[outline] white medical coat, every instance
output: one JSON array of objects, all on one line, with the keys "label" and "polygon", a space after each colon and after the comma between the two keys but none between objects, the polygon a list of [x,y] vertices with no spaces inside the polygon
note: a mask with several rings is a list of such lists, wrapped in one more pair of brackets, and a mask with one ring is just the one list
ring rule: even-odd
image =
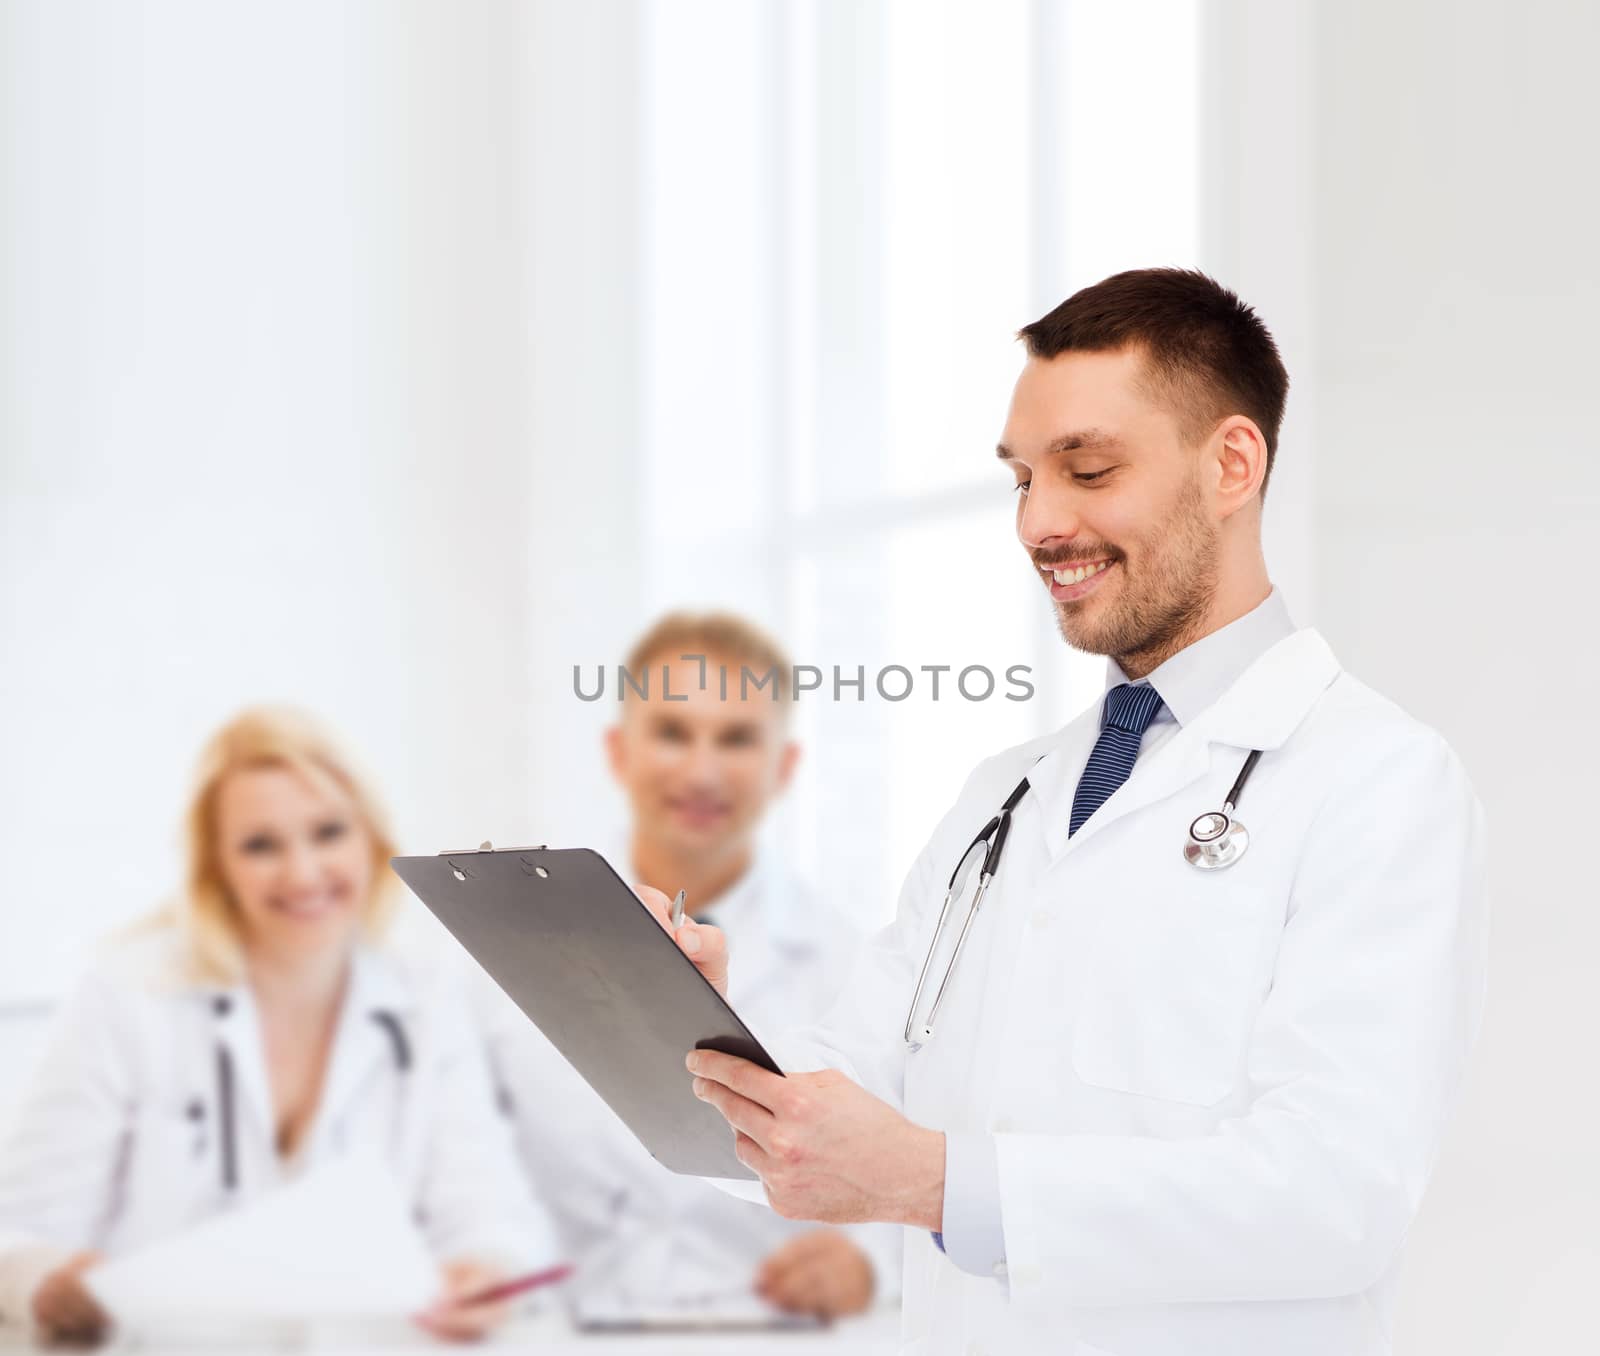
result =
[{"label": "white medical coat", "polygon": [[[83,1248],[116,1256],[170,1235],[341,1154],[374,1154],[387,1163],[411,1201],[430,1245],[441,1261],[468,1256],[511,1266],[538,1266],[553,1260],[559,1249],[550,1218],[535,1202],[519,1169],[507,1129],[495,1109],[486,1063],[464,999],[442,976],[429,977],[377,951],[357,951],[315,1117],[291,1163],[278,1154],[264,1052],[249,988],[200,985],[183,978],[174,931],[161,925],[118,944],[92,969],[64,1009],[32,1084],[0,1142],[0,1318],[28,1322],[32,1291],[48,1270]],[[218,1048],[227,1048],[233,1072],[232,1141],[237,1187],[223,1185],[224,1126],[218,1075]],[[375,1015],[384,1014],[403,1031],[406,1069],[388,1029]]]},{"label": "white medical coat", "polygon": [[[778,1048],[788,1067],[839,1067],[922,1123],[993,1153],[1005,1253],[989,1275],[969,1274],[923,1234],[908,1240],[904,1282],[905,1350],[920,1353],[1073,1353],[1084,1356],[1369,1356],[1386,1352],[1401,1246],[1423,1191],[1481,1014],[1486,926],[1481,810],[1461,766],[1441,738],[1344,672],[1318,633],[1302,629],[1269,649],[1215,703],[1136,764],[1131,776],[1069,841],[1067,829],[1076,782],[1099,731],[1098,705],[1058,733],[998,754],[978,767],[907,876],[894,923],[874,940],[822,1026]],[[968,943],[931,1044],[910,1055],[901,1039],[910,997],[952,866],[1025,773],[1033,788],[1018,805],[997,877]],[[1200,872],[1181,853],[1190,820],[1221,805],[1249,749],[1264,750],[1238,809],[1252,836],[1247,854],[1230,869]]]}]

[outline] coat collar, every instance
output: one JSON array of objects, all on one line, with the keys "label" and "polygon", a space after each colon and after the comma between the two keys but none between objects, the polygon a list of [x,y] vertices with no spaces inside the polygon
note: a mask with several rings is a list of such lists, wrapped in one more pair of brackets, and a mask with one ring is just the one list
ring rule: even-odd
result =
[{"label": "coat collar", "polygon": [[1211,742],[1264,751],[1280,748],[1300,725],[1317,700],[1341,672],[1341,666],[1324,638],[1315,629],[1305,628],[1280,641],[1249,667],[1219,700],[1197,717],[1193,725]]},{"label": "coat collar", "polygon": [[1262,654],[1210,705],[1197,713],[1164,743],[1136,763],[1132,775],[1069,840],[1067,832],[1076,784],[1099,732],[1099,703],[1091,707],[1065,728],[1055,746],[1029,777],[1043,813],[1043,831],[1052,860],[1075,850],[1118,819],[1176,793],[1208,773],[1218,747],[1268,752],[1282,747],[1341,670],[1337,660],[1321,635],[1309,627],[1292,633]]},{"label": "coat collar", "polygon": [[414,1057],[415,1025],[410,1019],[416,1006],[415,995],[404,985],[391,959],[361,947],[353,956],[351,980],[337,1027],[315,1119],[307,1139],[308,1147],[324,1136],[342,1118],[346,1108],[376,1070],[398,1073],[408,1069]]},{"label": "coat collar", "polygon": [[[357,947],[352,954],[349,982],[341,1006],[317,1110],[306,1145],[326,1132],[328,1124],[337,1119],[376,1065],[394,1066],[399,1061],[394,1039],[382,1018],[385,1014],[398,1023],[409,1053],[417,995],[406,983],[391,959],[366,947]],[[254,1122],[269,1145],[275,1142],[275,1120],[258,1007],[247,980],[234,985],[199,985],[198,997],[209,1007],[217,1040],[228,1053],[241,1112]]]},{"label": "coat collar", "polygon": [[[1257,660],[1296,630],[1281,591],[1274,587],[1257,607],[1177,652],[1149,674],[1146,680],[1157,691],[1169,713],[1181,725],[1188,725],[1223,696],[1233,682]],[[1107,689],[1130,681],[1114,658],[1107,658]]]}]

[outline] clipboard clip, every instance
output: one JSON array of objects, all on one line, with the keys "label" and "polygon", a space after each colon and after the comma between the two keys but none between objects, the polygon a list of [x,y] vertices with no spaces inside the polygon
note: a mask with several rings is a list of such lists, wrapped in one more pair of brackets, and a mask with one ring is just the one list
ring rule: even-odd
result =
[{"label": "clipboard clip", "polygon": [[[476,872],[458,863],[455,858],[496,852],[490,841],[486,840],[478,848],[472,849],[440,851],[437,855],[447,861],[457,881],[465,881],[475,878]],[[548,878],[548,871],[544,866],[530,863],[523,857],[523,868],[526,873]],[[548,850],[548,845],[542,844],[529,847],[510,848],[500,850],[506,852],[531,852]]]}]

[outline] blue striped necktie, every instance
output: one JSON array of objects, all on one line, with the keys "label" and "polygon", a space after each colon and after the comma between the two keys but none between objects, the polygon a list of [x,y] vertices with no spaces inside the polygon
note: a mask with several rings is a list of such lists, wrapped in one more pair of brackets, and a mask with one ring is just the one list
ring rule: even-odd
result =
[{"label": "blue striped necktie", "polygon": [[1148,684],[1137,685],[1121,684],[1107,692],[1102,711],[1101,731],[1076,788],[1069,826],[1069,838],[1128,779],[1136,761],[1143,736],[1163,704],[1160,695]]}]

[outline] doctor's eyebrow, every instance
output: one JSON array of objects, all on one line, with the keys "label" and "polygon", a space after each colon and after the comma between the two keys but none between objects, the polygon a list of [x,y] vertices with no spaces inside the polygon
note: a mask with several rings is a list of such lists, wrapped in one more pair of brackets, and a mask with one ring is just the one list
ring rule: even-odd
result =
[{"label": "doctor's eyebrow", "polygon": [[[1089,428],[1058,437],[1044,448],[1041,455],[1048,456],[1075,450],[1102,449],[1119,446],[1121,440],[1111,432],[1096,428]],[[997,458],[1003,461],[1014,460],[1015,453],[1003,443],[999,443],[995,449]]]}]

